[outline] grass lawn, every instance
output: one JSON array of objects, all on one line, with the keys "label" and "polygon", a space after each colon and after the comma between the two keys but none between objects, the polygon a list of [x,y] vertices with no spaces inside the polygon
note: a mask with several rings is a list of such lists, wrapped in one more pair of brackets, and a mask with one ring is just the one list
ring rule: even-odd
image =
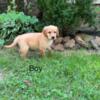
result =
[{"label": "grass lawn", "polygon": [[[65,53],[54,52],[50,55],[51,54],[47,54],[47,56],[40,58],[36,55],[31,57],[30,59],[22,60],[14,49],[3,49],[5,50],[0,50],[0,94],[0,100],[100,100],[100,54],[93,53],[93,54],[87,52],[83,50],[77,51],[63,52]],[[30,71],[29,67],[30,68],[32,69]]]}]

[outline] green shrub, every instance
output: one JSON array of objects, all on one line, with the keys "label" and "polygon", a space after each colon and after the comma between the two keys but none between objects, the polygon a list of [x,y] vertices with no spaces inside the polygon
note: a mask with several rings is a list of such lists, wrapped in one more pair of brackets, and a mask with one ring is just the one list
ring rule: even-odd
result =
[{"label": "green shrub", "polygon": [[0,38],[2,39],[6,39],[4,40],[9,39],[10,39],[16,36],[17,35],[22,34],[26,32],[29,32],[34,31],[34,24],[38,22],[38,19],[34,16],[32,17],[24,15],[24,13],[23,12],[19,12],[11,11],[11,12],[0,14]]},{"label": "green shrub", "polygon": [[93,21],[93,12],[91,4],[92,6],[92,1],[94,0],[70,0],[72,2],[69,2],[69,0],[37,0],[38,1],[38,5],[42,13],[42,15],[41,22],[44,23],[46,24],[44,25],[53,24],[59,26],[59,27],[61,31],[62,34],[63,32],[63,35],[67,35],[66,33],[68,30],[72,30],[80,26],[81,23],[90,23],[90,25]]}]

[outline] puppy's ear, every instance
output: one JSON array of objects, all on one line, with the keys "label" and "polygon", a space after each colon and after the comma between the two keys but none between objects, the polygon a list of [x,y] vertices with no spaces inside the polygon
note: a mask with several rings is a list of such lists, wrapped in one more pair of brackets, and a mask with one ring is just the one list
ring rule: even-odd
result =
[{"label": "puppy's ear", "polygon": [[45,26],[42,31],[42,32],[47,38],[47,31],[46,33],[47,27]]}]

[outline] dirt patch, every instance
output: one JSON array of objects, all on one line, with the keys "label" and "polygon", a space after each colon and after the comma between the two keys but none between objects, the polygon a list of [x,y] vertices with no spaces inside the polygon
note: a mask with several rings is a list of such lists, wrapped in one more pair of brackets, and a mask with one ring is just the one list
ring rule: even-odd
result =
[{"label": "dirt patch", "polygon": [[3,78],[3,73],[0,69],[0,81],[3,80],[4,76]]}]

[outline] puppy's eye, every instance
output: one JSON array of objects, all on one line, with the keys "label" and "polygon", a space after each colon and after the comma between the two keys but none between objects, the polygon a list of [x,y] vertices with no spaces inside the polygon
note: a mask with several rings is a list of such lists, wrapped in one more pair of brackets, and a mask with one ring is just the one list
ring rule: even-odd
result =
[{"label": "puppy's eye", "polygon": [[48,33],[51,34],[50,30]]}]

